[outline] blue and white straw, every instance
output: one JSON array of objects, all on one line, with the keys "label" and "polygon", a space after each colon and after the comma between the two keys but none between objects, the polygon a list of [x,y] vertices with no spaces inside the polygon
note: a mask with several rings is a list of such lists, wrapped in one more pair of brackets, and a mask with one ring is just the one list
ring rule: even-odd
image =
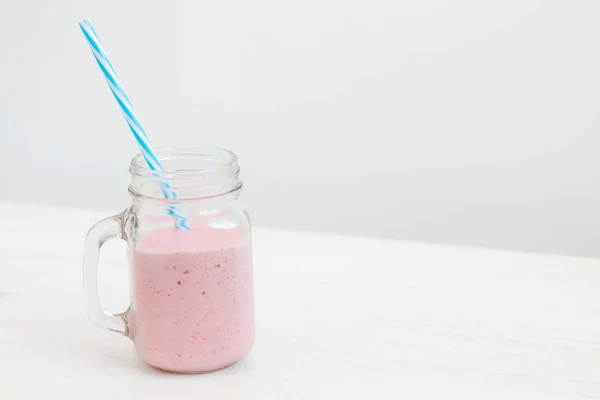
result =
[{"label": "blue and white straw", "polygon": [[[140,147],[143,156],[151,170],[156,171],[163,171],[162,166],[157,156],[153,150],[144,129],[136,115],[130,102],[104,49],[89,19],[87,19],[78,23],[89,44],[95,58],[106,79],[109,86],[122,111],[128,125]],[[176,211],[174,205],[169,205],[169,214],[175,217],[175,223],[177,228],[189,229],[187,223],[187,219]],[[176,194],[166,182],[161,182],[160,186],[163,194],[166,199],[177,199]]]}]

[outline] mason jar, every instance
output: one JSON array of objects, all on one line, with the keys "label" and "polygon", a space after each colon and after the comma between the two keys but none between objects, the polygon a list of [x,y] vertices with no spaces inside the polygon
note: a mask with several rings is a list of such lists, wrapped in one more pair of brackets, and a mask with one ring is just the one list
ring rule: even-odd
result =
[{"label": "mason jar", "polygon": [[[157,368],[177,373],[196,373],[212,371],[233,364],[248,354],[253,345],[255,336],[253,290],[253,275],[250,220],[239,199],[242,188],[237,156],[230,151],[218,147],[202,146],[198,147],[174,147],[158,149],[156,153],[164,170],[159,172],[149,169],[141,153],[131,161],[129,190],[132,200],[131,206],[121,213],[98,222],[89,231],[86,239],[83,265],[88,317],[98,326],[123,334],[132,339],[139,357],[148,364]],[[121,314],[111,314],[101,308],[98,297],[97,282],[98,257],[101,245],[114,237],[127,241],[130,276],[130,308]]]}]

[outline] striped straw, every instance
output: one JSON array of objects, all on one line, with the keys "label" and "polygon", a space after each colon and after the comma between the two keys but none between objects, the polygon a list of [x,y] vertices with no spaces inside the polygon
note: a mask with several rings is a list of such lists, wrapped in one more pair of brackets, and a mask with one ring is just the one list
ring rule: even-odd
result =
[{"label": "striped straw", "polygon": [[[89,19],[87,19],[78,23],[89,44],[95,58],[106,79],[109,86],[122,111],[128,125],[140,147],[143,156],[151,170],[156,171],[163,171],[162,166],[157,156],[153,150],[145,131],[136,115],[130,102],[104,49]],[[177,228],[188,229],[187,220],[184,216],[178,213],[173,205],[169,205],[169,214],[175,217],[175,224]],[[162,194],[167,199],[177,199],[176,194],[167,182],[160,182]]]}]

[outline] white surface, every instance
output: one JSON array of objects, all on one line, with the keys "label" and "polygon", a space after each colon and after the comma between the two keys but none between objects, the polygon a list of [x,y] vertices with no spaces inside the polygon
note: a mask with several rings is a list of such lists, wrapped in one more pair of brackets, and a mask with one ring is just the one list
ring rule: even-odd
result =
[{"label": "white surface", "polygon": [[11,190],[0,190],[0,199],[115,211],[127,203],[127,163],[136,151],[135,144],[75,22],[91,16],[155,145],[211,143],[239,152],[254,220],[262,225],[428,241],[600,256],[597,238],[600,221],[600,119],[600,46],[600,2],[596,0],[417,0],[154,1],[132,0],[0,0],[0,149],[0,181]]},{"label": "white surface", "polygon": [[[84,316],[80,286],[81,249],[85,231],[100,215],[65,210],[0,204],[0,398],[9,400],[32,399],[162,399],[449,399],[587,399],[600,397],[600,261],[594,260],[413,243],[262,229],[255,230],[257,344],[251,355],[231,368],[202,376],[179,376],[158,372],[138,362],[129,339],[95,328]],[[108,246],[101,260],[103,298],[112,311],[123,309],[128,301],[124,247]]]}]

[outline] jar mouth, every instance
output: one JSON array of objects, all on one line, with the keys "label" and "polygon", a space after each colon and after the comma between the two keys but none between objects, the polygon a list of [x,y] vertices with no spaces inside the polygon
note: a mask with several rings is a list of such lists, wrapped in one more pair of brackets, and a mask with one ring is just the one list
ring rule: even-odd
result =
[{"label": "jar mouth", "polygon": [[231,151],[221,147],[206,145],[200,146],[175,146],[163,147],[156,149],[155,153],[163,169],[159,171],[152,170],[146,161],[143,153],[137,154],[130,162],[129,172],[133,176],[152,178],[171,179],[181,177],[188,177],[192,175],[203,175],[203,176],[227,173],[229,171],[235,173],[239,172],[237,165],[237,155]]},{"label": "jar mouth", "polygon": [[129,171],[131,175],[129,190],[134,197],[141,197],[170,202],[174,201],[210,198],[223,195],[240,189],[242,185],[239,175],[240,170],[235,153],[223,148],[205,145],[207,146],[175,146],[158,148],[155,152],[162,170],[152,170],[148,165],[142,153],[135,156],[131,161]]}]

